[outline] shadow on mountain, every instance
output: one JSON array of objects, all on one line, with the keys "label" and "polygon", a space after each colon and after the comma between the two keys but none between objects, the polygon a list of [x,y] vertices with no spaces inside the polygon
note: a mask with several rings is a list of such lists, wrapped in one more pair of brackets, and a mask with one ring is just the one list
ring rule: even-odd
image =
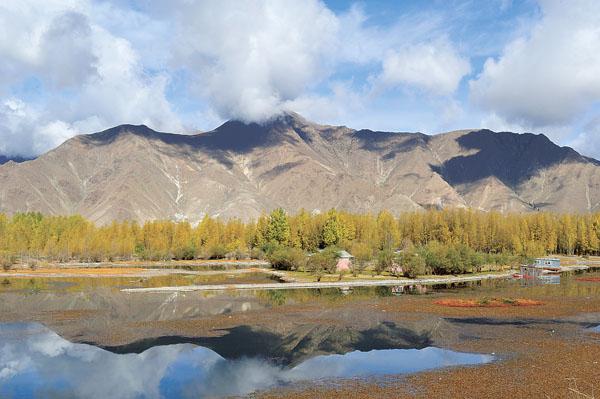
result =
[{"label": "shadow on mountain", "polygon": [[199,337],[167,336],[137,341],[129,344],[118,346],[102,346],[102,348],[111,352],[120,354],[133,353],[141,353],[153,347],[157,346],[188,343],[209,348],[227,359],[252,358],[260,358],[267,359],[282,365],[292,365],[311,357],[323,354],[342,354],[356,350],[365,351],[384,349],[421,349],[432,345],[432,341],[428,333],[421,333],[388,322],[380,324],[373,328],[361,331],[352,329],[333,326],[311,325],[302,325],[288,335],[279,335],[269,331],[256,329],[250,326],[242,326],[221,330],[225,334],[215,337]]},{"label": "shadow on mountain", "polygon": [[[374,152],[379,152],[383,151],[387,152],[383,156],[383,160],[392,160],[397,154],[409,152],[418,147],[426,147],[430,137],[421,133],[400,133],[373,131],[366,129],[355,131],[354,136],[361,141],[361,149]],[[399,141],[400,138],[404,140]]]},{"label": "shadow on mountain", "polygon": [[[233,120],[227,122],[210,132],[199,134],[195,136],[197,146],[206,149],[214,151],[225,151],[234,152],[240,154],[248,153],[257,148],[266,148],[279,145],[285,142],[295,144],[299,142],[299,138],[305,141],[310,141],[310,136],[302,130],[302,126],[306,123],[302,118],[295,114],[291,113],[285,113],[280,116],[272,120],[261,123],[249,123]],[[288,134],[292,130],[296,134]]]},{"label": "shadow on mountain", "polygon": [[144,125],[133,125],[125,124],[97,133],[79,136],[79,139],[86,144],[95,145],[110,145],[123,135],[128,134],[159,140],[170,145],[193,145],[194,141],[194,136],[178,134],[158,132]]},{"label": "shadow on mountain", "polygon": [[520,134],[506,132],[496,133],[489,130],[481,130],[467,133],[456,140],[464,150],[477,150],[475,154],[464,156],[457,156],[445,162],[441,167],[432,166],[433,170],[442,175],[446,181],[452,185],[470,183],[489,177],[495,177],[510,187],[514,187],[537,174],[541,170],[566,161],[580,161],[588,160],[569,147],[561,147],[553,143],[545,136],[528,133]]}]

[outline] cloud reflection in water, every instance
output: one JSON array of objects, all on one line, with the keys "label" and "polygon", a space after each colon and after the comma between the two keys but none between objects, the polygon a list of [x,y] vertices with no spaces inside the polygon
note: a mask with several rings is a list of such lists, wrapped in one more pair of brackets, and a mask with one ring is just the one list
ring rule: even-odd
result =
[{"label": "cloud reflection in water", "polygon": [[153,347],[140,354],[116,354],[91,345],[71,343],[45,327],[34,323],[17,323],[13,324],[0,324],[0,398],[63,398],[67,397],[88,398],[199,398],[249,394],[254,391],[305,380],[408,373],[445,366],[478,364],[492,361],[494,357],[487,355],[455,352],[438,348],[374,350],[369,352],[352,352],[342,355],[326,355],[314,357],[292,368],[286,368],[262,359],[227,360],[208,348],[185,344],[170,345]]}]

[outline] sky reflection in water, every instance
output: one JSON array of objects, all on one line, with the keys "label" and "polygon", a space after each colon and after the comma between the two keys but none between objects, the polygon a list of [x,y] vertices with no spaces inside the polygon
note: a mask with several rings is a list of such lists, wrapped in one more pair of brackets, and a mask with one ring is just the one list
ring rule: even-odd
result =
[{"label": "sky reflection in water", "polygon": [[227,360],[208,348],[185,344],[161,346],[154,347],[140,354],[114,354],[91,345],[70,343],[43,326],[35,323],[0,324],[0,398],[63,398],[67,397],[88,398],[196,398],[247,394],[258,390],[305,380],[407,373],[445,366],[478,364],[492,361],[493,357],[489,355],[462,353],[431,347],[420,350],[412,349],[375,350],[368,352],[352,352],[342,355],[327,355],[314,357],[292,368],[285,368],[261,359]]}]

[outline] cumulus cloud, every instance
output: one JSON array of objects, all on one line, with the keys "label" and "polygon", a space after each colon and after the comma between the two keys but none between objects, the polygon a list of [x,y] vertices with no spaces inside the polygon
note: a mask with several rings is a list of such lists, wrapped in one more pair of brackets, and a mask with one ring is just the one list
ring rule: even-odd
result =
[{"label": "cumulus cloud", "polygon": [[447,40],[439,40],[434,42],[411,45],[397,51],[390,51],[383,61],[383,71],[379,78],[379,84],[386,86],[397,86],[403,84],[422,89],[430,93],[438,95],[449,95],[455,91],[463,77],[471,72],[470,63],[465,57],[460,56],[452,44]]},{"label": "cumulus cloud", "polygon": [[[0,144],[0,152],[7,155],[36,155],[54,147],[73,135],[100,130],[122,123],[145,123],[154,128],[177,131],[183,129],[179,119],[166,98],[167,75],[159,72],[148,73],[137,53],[126,38],[116,36],[94,21],[94,4],[81,0],[39,2],[28,0],[20,2],[10,2],[0,10],[0,23],[2,30],[0,37],[0,54],[4,62],[0,66],[0,131],[3,139]],[[37,82],[34,88],[29,87],[31,81]]]},{"label": "cumulus cloud", "polygon": [[[378,93],[404,84],[417,87],[435,95],[447,95],[453,92],[462,78],[470,69],[468,60],[460,56],[448,38],[436,39],[441,21],[430,14],[401,19],[386,27],[373,26],[361,7],[354,5],[346,12],[335,14],[321,1],[268,0],[261,2],[242,2],[216,1],[194,2],[181,1],[169,11],[163,8],[155,8],[152,12],[176,21],[177,33],[174,40],[175,63],[189,70],[194,78],[196,93],[209,99],[209,103],[225,118],[236,118],[248,121],[261,121],[291,107],[308,115],[340,115],[361,108],[356,96],[373,95],[367,86],[375,82],[362,82],[358,86],[336,79],[326,84],[328,90],[315,92],[314,88],[348,65],[373,66],[377,69],[383,69],[382,78],[376,81]],[[339,99],[342,91],[351,102],[349,106]]]},{"label": "cumulus cloud", "polygon": [[542,15],[528,33],[519,36],[507,44],[499,57],[488,59],[478,77],[470,82],[471,99],[484,109],[494,112],[509,123],[516,123],[539,128],[554,125],[567,125],[584,112],[595,102],[600,100],[600,4],[594,0],[581,0],[566,2],[558,0],[544,0],[540,2]]},{"label": "cumulus cloud", "polygon": [[[24,0],[6,2],[0,10],[0,153],[7,155],[38,155],[76,134],[94,132],[122,123],[144,123],[155,129],[178,132],[194,130],[224,119],[235,118],[247,121],[263,121],[285,110],[293,110],[320,121],[350,123],[357,120],[371,128],[384,119],[391,129],[409,129],[417,126],[395,125],[415,114],[428,120],[440,114],[439,127],[452,126],[465,118],[458,88],[471,69],[467,43],[458,44],[452,27],[457,23],[442,12],[408,10],[383,23],[356,4],[344,12],[334,12],[321,0],[207,1],[180,0],[136,3],[136,8],[127,0]],[[510,52],[510,45],[500,58],[489,60],[483,73],[471,85],[473,98],[505,119],[524,112],[521,108],[511,114],[495,103],[505,75],[493,71],[503,69]],[[401,115],[387,109],[400,108],[407,104],[417,109]],[[386,96],[407,97],[406,102],[390,101]],[[533,35],[521,39],[525,44],[535,40]]]},{"label": "cumulus cloud", "polygon": [[299,2],[293,0],[253,2],[226,2],[215,0],[199,2],[182,2],[175,7],[178,28],[176,42],[176,62],[186,66],[197,75],[195,90],[208,97],[215,108],[224,116],[254,121],[268,118],[279,111],[283,103],[296,98],[326,75],[330,66],[328,58],[336,52],[335,46],[340,27],[337,17],[321,2],[314,0]]},{"label": "cumulus cloud", "polygon": [[97,56],[93,53],[92,40],[92,31],[88,18],[80,13],[68,11],[58,15],[51,21],[47,30],[41,38],[40,43],[39,59],[37,69],[38,74],[47,75],[52,83],[60,87],[72,87],[83,83],[96,73]]},{"label": "cumulus cloud", "polygon": [[600,158],[600,115],[596,115],[582,127],[582,132],[569,142],[569,145],[582,153]]}]

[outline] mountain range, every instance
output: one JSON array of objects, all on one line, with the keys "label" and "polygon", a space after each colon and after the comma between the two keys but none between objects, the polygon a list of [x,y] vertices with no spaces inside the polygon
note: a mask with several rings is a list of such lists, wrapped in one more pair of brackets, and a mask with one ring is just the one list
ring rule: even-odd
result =
[{"label": "mountain range", "polygon": [[163,219],[198,221],[205,215],[251,219],[278,206],[294,213],[302,208],[315,213],[335,208],[358,212],[377,212],[384,209],[397,213],[431,208],[464,207],[505,212],[529,212],[541,210],[561,212],[590,212],[600,209],[600,162],[581,155],[571,148],[558,146],[541,134],[498,132],[482,129],[454,131],[435,135],[418,133],[384,132],[315,124],[294,113],[288,113],[263,124],[229,121],[212,131],[191,135],[161,133],[142,125],[121,125],[99,133],[77,136],[35,159],[19,163],[8,162],[0,166],[0,212],[38,211],[51,215],[80,214],[98,223],[127,219],[140,221]]}]

